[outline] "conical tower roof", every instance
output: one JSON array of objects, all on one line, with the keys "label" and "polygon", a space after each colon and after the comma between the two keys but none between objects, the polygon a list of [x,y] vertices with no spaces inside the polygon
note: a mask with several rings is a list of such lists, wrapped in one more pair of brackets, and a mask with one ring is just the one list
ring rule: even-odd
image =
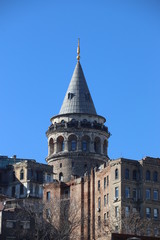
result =
[{"label": "conical tower roof", "polygon": [[78,58],[78,60],[74,72],[67,91],[61,108],[59,114],[78,113],[83,113],[97,115],[94,104],[87,85],[81,65]]}]

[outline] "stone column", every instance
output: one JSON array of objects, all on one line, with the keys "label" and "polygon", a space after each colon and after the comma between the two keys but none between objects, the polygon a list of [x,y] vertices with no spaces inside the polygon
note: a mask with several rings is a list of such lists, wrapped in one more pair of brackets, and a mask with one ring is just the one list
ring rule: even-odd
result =
[{"label": "stone column", "polygon": [[103,152],[103,142],[101,138],[100,140],[100,154],[104,153]]},{"label": "stone column", "polygon": [[90,137],[91,141],[90,142],[90,147],[89,151],[93,153],[95,153],[94,146],[94,134],[92,133]]},{"label": "stone column", "polygon": [[81,137],[77,137],[77,151],[81,151],[82,150],[81,147]]},{"label": "stone column", "polygon": [[54,153],[57,153],[58,152],[57,141],[55,141],[54,144]]},{"label": "stone column", "polygon": [[68,153],[68,141],[66,140],[64,140],[64,151],[67,151]]}]

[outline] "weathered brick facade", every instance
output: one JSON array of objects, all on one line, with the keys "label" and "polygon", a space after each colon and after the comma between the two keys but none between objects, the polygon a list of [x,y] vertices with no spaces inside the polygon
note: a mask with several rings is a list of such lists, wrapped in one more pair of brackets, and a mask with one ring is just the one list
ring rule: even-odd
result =
[{"label": "weathered brick facade", "polygon": [[[124,229],[122,222],[123,210],[125,215],[129,217],[127,214],[131,214],[134,209],[140,214],[141,220],[146,219],[150,220],[150,225],[144,226],[144,235],[156,236],[160,236],[160,216],[155,214],[155,208],[159,214],[160,209],[159,205],[160,197],[160,192],[158,185],[160,182],[160,164],[159,166],[160,159],[146,157],[139,161],[120,158],[120,159],[109,161],[98,168],[92,169],[91,174],[80,178],[73,179],[66,183],[58,182],[48,184],[44,186],[44,200],[46,200],[47,192],[51,193],[51,199],[58,195],[59,199],[63,199],[65,190],[69,191],[69,197],[70,201],[75,200],[80,204],[81,212],[81,216],[87,216],[87,221],[80,226],[82,239],[110,239],[113,232],[118,232],[131,233],[133,230],[127,221],[125,224],[128,225],[128,230]],[[103,228],[100,232],[98,224],[110,223],[108,222],[113,221],[112,229]],[[150,199],[146,199],[146,189],[150,189],[151,193]],[[150,170],[150,180],[146,180],[146,174],[149,168]],[[150,217],[147,215],[146,211],[147,207],[151,209]],[[154,174],[156,171],[158,178],[154,178]],[[153,192],[158,190],[158,196]],[[120,217],[114,216],[118,213]]]}]

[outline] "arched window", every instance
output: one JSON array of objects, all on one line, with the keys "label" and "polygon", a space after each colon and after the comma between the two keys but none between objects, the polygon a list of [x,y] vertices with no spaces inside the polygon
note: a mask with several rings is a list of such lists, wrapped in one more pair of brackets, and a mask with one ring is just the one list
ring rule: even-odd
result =
[{"label": "arched window", "polygon": [[82,145],[82,151],[89,151],[90,145],[90,140],[89,136],[85,135],[87,136],[83,136],[82,139],[81,143]]},{"label": "arched window", "polygon": [[107,155],[107,141],[105,140],[103,144],[103,154],[106,155]]},{"label": "arched window", "polygon": [[63,181],[63,173],[61,171],[59,174],[59,181]]},{"label": "arched window", "polygon": [[129,178],[129,169],[125,169],[125,179],[128,180]]},{"label": "arched window", "polygon": [[135,170],[133,170],[133,180],[137,180],[137,171]]},{"label": "arched window", "polygon": [[94,149],[96,153],[101,153],[101,145],[100,138],[98,137],[96,137],[94,141]]},{"label": "arched window", "polygon": [[49,141],[49,153],[50,155],[54,153],[54,143],[52,137]]},{"label": "arched window", "polygon": [[115,172],[115,179],[118,179],[119,175],[118,177],[119,173],[118,175],[118,169],[116,167]]},{"label": "arched window", "polygon": [[69,151],[76,151],[77,149],[77,137],[74,135],[70,135],[68,139],[68,147]]},{"label": "arched window", "polygon": [[150,180],[150,171],[148,169],[146,172],[146,180]]},{"label": "arched window", "polygon": [[61,125],[64,126],[65,126],[65,121],[63,120],[61,120]]},{"label": "arched window", "polygon": [[23,180],[24,178],[24,170],[22,168],[20,171],[20,180]]},{"label": "arched window", "polygon": [[82,151],[87,151],[87,142],[88,141],[84,140],[82,142]]},{"label": "arched window", "polygon": [[158,181],[158,172],[156,171],[154,171],[153,176],[153,181],[156,182]]},{"label": "arched window", "polygon": [[60,135],[57,139],[57,151],[59,152],[64,151],[64,138],[61,136]]},{"label": "arched window", "polygon": [[77,143],[76,140],[72,140],[71,143],[71,151],[75,151],[77,147]]}]

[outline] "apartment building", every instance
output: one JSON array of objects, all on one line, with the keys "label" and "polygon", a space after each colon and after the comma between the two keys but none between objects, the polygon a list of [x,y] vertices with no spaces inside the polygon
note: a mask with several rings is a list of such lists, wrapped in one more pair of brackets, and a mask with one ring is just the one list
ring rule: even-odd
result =
[{"label": "apartment building", "polygon": [[99,167],[92,170],[90,175],[85,175],[84,177],[73,179],[66,183],[60,182],[52,183],[44,185],[44,194],[43,199],[46,201],[56,199],[62,199],[67,198],[70,202],[77,201],[80,209],[80,213],[82,220],[86,215],[85,223],[81,224],[80,229],[82,239],[111,239],[112,233],[118,233],[133,234],[148,236],[153,236],[157,237],[160,236],[160,218],[159,214],[160,208],[160,198],[158,185],[160,184],[160,159],[147,157],[139,161],[121,158],[116,160],[109,160],[107,164],[104,164]]}]

